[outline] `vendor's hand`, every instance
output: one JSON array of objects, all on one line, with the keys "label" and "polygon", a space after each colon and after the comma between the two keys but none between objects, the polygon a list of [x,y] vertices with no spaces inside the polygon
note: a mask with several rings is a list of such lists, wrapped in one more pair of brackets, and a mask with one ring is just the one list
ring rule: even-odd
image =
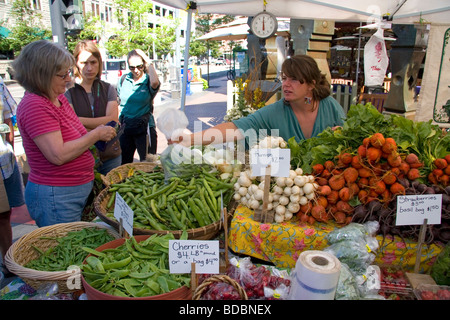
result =
[{"label": "vendor's hand", "polygon": [[190,147],[191,145],[191,133],[184,130],[175,130],[172,135],[170,139],[168,139],[168,144],[173,144],[175,143],[183,145],[181,146]]},{"label": "vendor's hand", "polygon": [[96,130],[99,137],[99,140],[104,141],[109,141],[115,137],[117,135],[116,130],[116,129],[110,126],[103,125],[99,125],[96,129],[93,130]]}]

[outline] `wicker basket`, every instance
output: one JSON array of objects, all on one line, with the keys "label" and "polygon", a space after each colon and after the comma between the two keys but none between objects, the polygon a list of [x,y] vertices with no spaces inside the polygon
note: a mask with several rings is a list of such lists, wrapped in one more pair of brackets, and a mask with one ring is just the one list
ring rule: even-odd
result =
[{"label": "wicker basket", "polygon": [[193,295],[192,300],[200,300],[204,291],[207,289],[210,284],[217,283],[226,283],[232,286],[236,289],[239,294],[241,298],[241,300],[248,300],[248,297],[245,291],[240,284],[228,276],[226,275],[213,275],[202,282],[196,289]]},{"label": "wicker basket", "polygon": [[122,165],[112,170],[105,175],[101,175],[102,182],[106,187],[112,184],[120,182],[124,180],[128,177],[132,175],[132,172],[136,172],[134,171],[139,170],[146,172],[151,172],[157,167],[162,165],[158,162],[133,162],[135,163],[130,163]]},{"label": "wicker basket", "polygon": [[[94,201],[94,209],[97,215],[101,220],[115,228],[117,230],[119,230],[119,222],[107,216],[107,204],[111,196],[109,192],[109,186],[108,188],[103,189]],[[223,225],[222,221],[216,221],[216,222],[203,227],[186,230],[188,234],[188,239],[205,240],[213,239],[219,232],[222,229]],[[163,235],[171,232],[177,240],[182,235],[183,231],[181,230],[166,230],[162,231],[149,229],[133,228],[133,235],[146,235],[159,234]],[[229,206],[233,210],[228,209],[228,219],[230,222],[236,205],[233,201]]]},{"label": "wicker basket", "polygon": [[81,222],[65,223],[57,224],[45,227],[38,228],[23,236],[13,243],[5,256],[5,264],[8,270],[20,277],[25,282],[35,289],[46,283],[52,283],[56,282],[60,293],[69,293],[79,290],[80,288],[71,289],[67,287],[69,277],[73,277],[73,273],[66,271],[40,271],[24,267],[29,261],[38,258],[38,253],[31,247],[34,246],[44,251],[59,244],[56,240],[48,239],[40,239],[45,236],[49,238],[56,237],[64,237],[68,232],[75,231],[79,231],[86,228],[102,228],[107,230],[110,235],[117,239],[119,238],[119,234],[107,226],[100,224],[79,221]]}]

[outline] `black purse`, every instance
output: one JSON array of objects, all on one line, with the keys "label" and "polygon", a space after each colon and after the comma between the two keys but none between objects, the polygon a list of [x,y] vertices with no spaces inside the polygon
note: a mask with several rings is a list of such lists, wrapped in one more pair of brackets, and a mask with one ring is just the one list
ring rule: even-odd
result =
[{"label": "black purse", "polygon": [[138,135],[146,133],[150,117],[149,113],[137,118],[133,118],[123,117],[122,121],[120,122],[125,125],[124,132],[125,134],[130,135]]}]

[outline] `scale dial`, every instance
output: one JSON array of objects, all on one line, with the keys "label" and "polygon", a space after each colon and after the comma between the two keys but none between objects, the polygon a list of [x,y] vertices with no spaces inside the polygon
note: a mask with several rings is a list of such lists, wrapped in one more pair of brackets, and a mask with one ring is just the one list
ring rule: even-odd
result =
[{"label": "scale dial", "polygon": [[263,11],[254,16],[250,24],[250,28],[253,34],[258,37],[264,39],[268,38],[272,36],[276,33],[278,25],[277,18],[272,14],[266,11]]}]

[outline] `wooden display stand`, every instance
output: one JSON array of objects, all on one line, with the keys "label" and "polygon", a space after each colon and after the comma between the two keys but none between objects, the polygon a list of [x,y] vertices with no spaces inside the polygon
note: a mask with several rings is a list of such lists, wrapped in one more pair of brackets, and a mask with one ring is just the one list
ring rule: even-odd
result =
[{"label": "wooden display stand", "polygon": [[269,164],[266,169],[266,173],[264,179],[264,189],[263,206],[262,210],[260,209],[255,209],[254,212],[254,220],[258,222],[265,223],[270,223],[274,222],[274,210],[268,210],[268,198],[270,190],[271,171],[271,167]]}]

